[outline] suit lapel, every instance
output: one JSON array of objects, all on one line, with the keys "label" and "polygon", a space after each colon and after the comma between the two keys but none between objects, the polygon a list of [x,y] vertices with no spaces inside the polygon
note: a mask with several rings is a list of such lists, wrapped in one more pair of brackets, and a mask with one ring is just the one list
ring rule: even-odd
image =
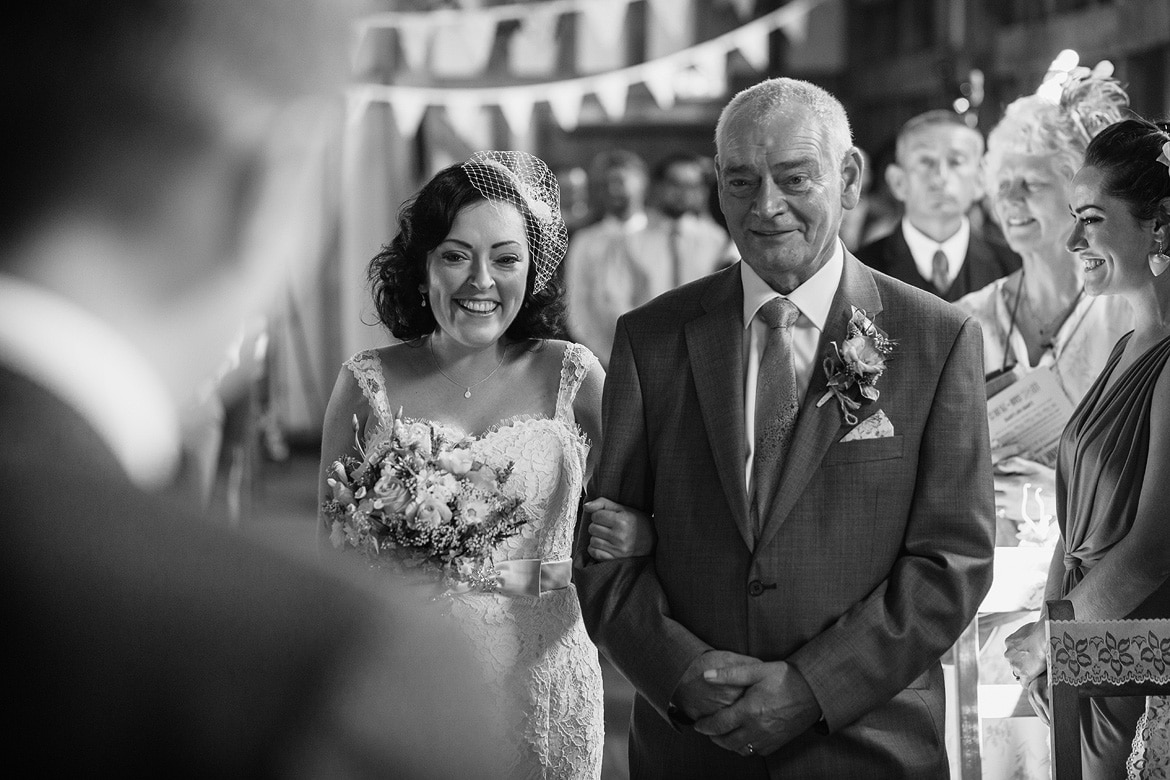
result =
[{"label": "suit lapel", "polygon": [[685,327],[686,341],[701,412],[720,480],[739,531],[749,549],[754,546],[754,527],[749,515],[744,476],[744,419],[742,342],[743,338],[742,289],[738,266],[723,273],[722,277],[710,287],[703,299],[705,314],[687,323]]},{"label": "suit lapel", "polygon": [[827,380],[820,362],[831,348],[829,343],[844,339],[852,306],[865,310],[871,319],[881,311],[881,300],[871,272],[846,251],[841,282],[835,295],[817,349],[817,362],[800,410],[792,440],[772,502],[768,509],[759,547],[763,547],[775,536],[821,462],[830,445],[843,436],[843,420],[837,403],[832,399],[818,408],[817,403],[827,388]]}]

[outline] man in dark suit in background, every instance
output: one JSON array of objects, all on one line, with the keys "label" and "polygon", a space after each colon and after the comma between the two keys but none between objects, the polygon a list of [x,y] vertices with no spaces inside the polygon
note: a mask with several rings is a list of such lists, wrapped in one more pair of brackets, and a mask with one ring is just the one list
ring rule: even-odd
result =
[{"label": "man in dark suit in background", "polygon": [[1002,243],[988,241],[972,227],[967,215],[983,191],[979,164],[985,147],[981,133],[965,125],[960,116],[948,110],[935,110],[913,117],[901,128],[896,143],[896,162],[886,167],[886,181],[894,197],[904,205],[904,215],[899,227],[885,237],[876,240],[858,250],[857,257],[871,267],[952,302],[1021,267],[1020,258]]},{"label": "man in dark suit in background", "polygon": [[[939,658],[968,624],[990,584],[994,513],[979,324],[952,305],[863,266],[838,239],[843,211],[857,204],[863,166],[841,104],[818,86],[790,79],[770,79],[740,93],[725,107],[716,130],[719,200],[743,262],[667,293],[619,319],[604,393],[602,453],[590,492],[650,515],[657,546],[650,555],[601,561],[582,553],[574,570],[586,625],[598,646],[637,690],[630,733],[631,775],[640,778],[940,778],[948,773],[942,730],[945,697]],[[877,339],[858,317],[872,318],[897,344],[882,372]],[[863,396],[852,380],[877,372],[876,393]]]},{"label": "man in dark suit in background", "polygon": [[313,564],[207,522],[166,492],[180,453],[176,407],[217,364],[240,322],[277,292],[288,260],[309,249],[297,225],[298,207],[313,200],[310,153],[321,148],[320,111],[297,106],[301,99],[337,91],[345,80],[347,12],[335,2],[296,0],[131,0],[104,2],[61,1],[30,5],[1,35],[6,173],[0,212],[0,509],[6,535],[1,559],[9,721],[3,742],[10,756],[25,756],[39,775],[107,777],[390,777],[498,776],[493,721],[468,656],[445,630],[402,600],[376,595],[355,572],[321,571]]}]

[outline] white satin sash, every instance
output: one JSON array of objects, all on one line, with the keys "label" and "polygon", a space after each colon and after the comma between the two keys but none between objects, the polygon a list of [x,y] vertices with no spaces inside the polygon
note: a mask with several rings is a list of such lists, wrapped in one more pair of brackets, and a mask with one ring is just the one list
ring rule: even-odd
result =
[{"label": "white satin sash", "polygon": [[499,586],[498,592],[510,596],[532,596],[539,597],[542,593],[568,587],[571,581],[572,567],[571,559],[552,561],[543,561],[539,559],[507,560],[496,565],[496,569]]}]

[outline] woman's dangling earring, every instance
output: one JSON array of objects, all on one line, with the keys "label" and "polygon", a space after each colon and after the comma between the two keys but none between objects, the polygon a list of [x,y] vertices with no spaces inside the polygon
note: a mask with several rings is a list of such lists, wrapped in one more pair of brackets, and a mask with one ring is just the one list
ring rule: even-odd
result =
[{"label": "woman's dangling earring", "polygon": [[428,306],[428,299],[426,293],[420,291],[421,301],[421,307],[425,310]]},{"label": "woman's dangling earring", "polygon": [[1155,277],[1159,276],[1165,272],[1170,265],[1170,256],[1166,255],[1160,241],[1157,252],[1151,252],[1148,256],[1148,261],[1151,271]]}]

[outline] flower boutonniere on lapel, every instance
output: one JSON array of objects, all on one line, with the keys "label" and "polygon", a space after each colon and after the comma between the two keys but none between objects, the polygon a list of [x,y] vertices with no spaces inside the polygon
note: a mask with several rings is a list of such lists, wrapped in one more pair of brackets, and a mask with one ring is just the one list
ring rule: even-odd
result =
[{"label": "flower boutonniere on lapel", "polygon": [[[835,397],[846,423],[851,426],[858,424],[858,417],[852,412],[860,407],[862,402],[876,401],[880,394],[875,384],[886,368],[886,359],[893,351],[895,342],[873,323],[865,311],[854,306],[847,328],[846,337],[839,342],[831,342],[832,351],[822,360],[829,387],[817,403],[817,407],[824,405],[830,398]],[[850,396],[849,392],[856,384],[861,400]]]}]

